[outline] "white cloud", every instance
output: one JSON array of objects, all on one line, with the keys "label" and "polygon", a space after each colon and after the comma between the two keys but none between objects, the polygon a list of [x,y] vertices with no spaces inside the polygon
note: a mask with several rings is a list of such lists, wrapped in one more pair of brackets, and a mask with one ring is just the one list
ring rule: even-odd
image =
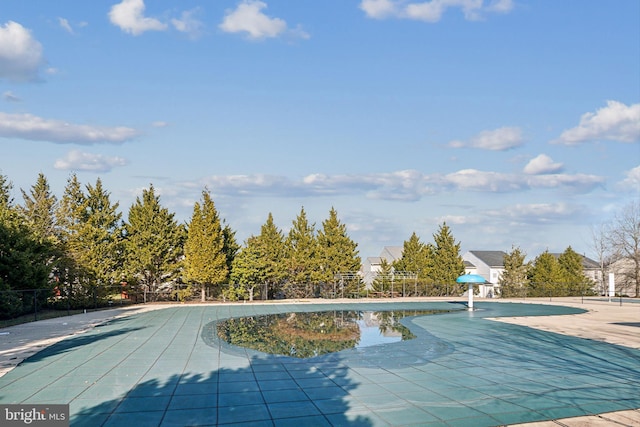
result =
[{"label": "white cloud", "polygon": [[123,158],[119,157],[110,157],[99,154],[95,154],[83,152],[77,150],[73,150],[68,152],[65,158],[56,160],[53,168],[64,170],[100,172],[110,172],[113,168],[126,165],[127,161]]},{"label": "white cloud", "polygon": [[22,100],[21,99],[10,91],[6,91],[3,93],[3,97],[6,101],[13,102],[19,102]]},{"label": "white cloud", "polygon": [[396,2],[392,0],[362,0],[359,7],[363,10],[368,17],[376,19],[382,19],[397,15],[398,13],[398,6]]},{"label": "white cloud", "polygon": [[[222,31],[232,33],[246,33],[250,39],[255,39],[274,38],[286,34],[288,29],[287,23],[282,19],[269,17],[261,11],[267,7],[267,4],[258,0],[244,0],[233,10],[228,10],[222,22],[219,27]],[[310,36],[299,27],[288,32],[288,34],[302,38],[307,38]]]},{"label": "white cloud", "polygon": [[583,115],[578,126],[564,131],[557,140],[551,142],[562,144],[573,145],[590,141],[606,140],[632,143],[640,141],[640,104],[635,104],[628,106],[620,102],[607,100],[607,106],[600,109],[594,113],[590,112]]},{"label": "white cloud", "polygon": [[519,204],[503,207],[499,210],[491,210],[484,212],[489,216],[497,218],[502,218],[505,222],[527,224],[556,222],[559,220],[566,220],[575,219],[575,217],[584,208],[561,202],[559,203],[547,203]]},{"label": "white cloud", "polygon": [[553,189],[558,188],[563,188],[573,192],[586,193],[604,185],[605,181],[604,177],[587,174],[548,174],[546,175],[535,175],[526,177],[526,184],[532,188],[549,188]]},{"label": "white cloud", "polygon": [[506,193],[539,189],[558,189],[570,192],[589,192],[604,184],[604,178],[593,175],[578,174],[574,175],[566,174],[533,175],[517,174],[509,174],[471,169],[465,169],[445,175],[433,174],[429,175],[415,170],[404,170],[387,173],[376,173],[360,175],[352,174],[339,174],[335,175],[317,174],[308,175],[297,180],[282,176],[257,174],[253,175],[211,176],[196,183],[186,183],[182,185],[191,188],[201,188],[205,186],[215,189],[218,194],[229,196],[249,196],[312,197],[363,194],[370,199],[405,201],[417,201],[429,195],[445,192],[466,191],[481,192]]},{"label": "white cloud", "polygon": [[59,17],[58,20],[58,22],[61,28],[62,28],[70,34],[74,34],[74,30],[73,29],[69,23],[67,19]]},{"label": "white cloud", "polygon": [[40,67],[44,64],[42,45],[33,37],[30,31],[18,23],[10,21],[0,27],[0,79],[5,78],[12,81],[30,81],[37,80]]},{"label": "white cloud", "polygon": [[522,190],[527,188],[526,183],[519,176],[515,175],[486,171],[481,171],[473,169],[465,169],[453,173],[447,174],[444,178],[446,184],[460,190],[486,191],[493,192],[509,192]]},{"label": "white cloud", "polygon": [[630,189],[636,191],[640,191],[640,165],[634,168],[633,168],[625,173],[626,177],[618,185],[618,186],[626,189]]},{"label": "white cloud", "polygon": [[180,19],[173,18],[171,22],[175,29],[183,33],[187,34],[190,38],[195,39],[201,36],[203,31],[204,25],[196,16],[200,13],[200,9],[195,9],[191,10],[182,12]]},{"label": "white cloud", "polygon": [[474,21],[483,19],[486,14],[493,13],[509,13],[513,8],[513,0],[497,0],[486,2],[482,0],[434,0],[419,2],[408,2],[405,0],[362,0],[359,7],[363,10],[368,17],[376,19],[382,19],[392,17],[403,19],[417,20],[430,23],[434,23],[440,21],[447,10],[453,8],[461,9],[464,15],[465,19]]},{"label": "white cloud", "polygon": [[122,30],[135,36],[139,35],[147,31],[165,31],[168,27],[166,24],[154,18],[144,17],[145,5],[143,0],[123,0],[122,2],[112,6],[109,15],[111,23],[121,28]]},{"label": "white cloud", "polygon": [[459,148],[468,147],[496,151],[503,151],[515,148],[523,144],[524,140],[520,128],[516,127],[503,127],[493,130],[486,130],[479,133],[468,141],[463,141],[457,140],[449,142],[449,146],[453,148]]},{"label": "white cloud", "polygon": [[86,145],[105,143],[118,144],[132,139],[140,135],[137,130],[127,127],[105,127],[74,124],[58,120],[46,119],[29,114],[9,114],[0,112],[0,137],[7,138],[16,138],[37,141],[45,141],[57,143],[70,143]]},{"label": "white cloud", "polygon": [[541,154],[536,157],[530,160],[524,168],[523,171],[526,174],[536,175],[541,174],[547,174],[559,172],[563,170],[563,164],[561,163],[554,162],[553,159],[545,154]]}]

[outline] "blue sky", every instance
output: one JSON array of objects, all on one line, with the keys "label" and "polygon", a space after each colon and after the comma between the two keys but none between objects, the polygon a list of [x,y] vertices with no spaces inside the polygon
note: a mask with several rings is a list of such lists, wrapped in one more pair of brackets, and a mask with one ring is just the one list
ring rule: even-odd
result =
[{"label": "blue sky", "polygon": [[640,3],[636,0],[599,1],[505,0],[331,0],[315,1],[91,0],[3,0],[0,15],[0,172],[13,182],[16,202],[23,202],[18,189],[28,190],[42,171],[59,197],[68,178],[74,171],[83,184],[94,183],[99,176],[126,217],[130,204],[152,182],[164,204],[185,222],[205,185],[212,193],[216,206],[241,241],[259,231],[269,212],[286,233],[302,207],[319,228],[333,206],[364,257],[377,256],[385,245],[401,245],[414,231],[427,242],[445,220],[464,250],[523,250],[532,258],[546,249],[557,253],[568,247],[593,256],[591,228],[607,220],[624,205],[640,199]]}]

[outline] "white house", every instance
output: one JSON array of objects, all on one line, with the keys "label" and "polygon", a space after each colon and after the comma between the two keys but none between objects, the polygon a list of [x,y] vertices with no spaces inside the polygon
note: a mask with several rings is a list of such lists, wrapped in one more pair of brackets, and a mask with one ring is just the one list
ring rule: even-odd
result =
[{"label": "white house", "polygon": [[[632,258],[623,258],[611,263],[608,267],[608,272],[614,274],[615,291],[616,295],[630,296],[632,297],[636,296],[636,281],[635,264]],[[607,280],[607,288],[609,286]]]},{"label": "white house", "polygon": [[370,288],[377,275],[381,270],[381,264],[383,260],[390,264],[402,257],[403,247],[401,246],[385,246],[382,251],[379,257],[370,257],[366,258],[362,265],[362,274],[365,285]]},{"label": "white house", "polygon": [[501,251],[483,251],[475,250],[469,251],[461,256],[465,264],[465,274],[476,274],[485,278],[485,284],[479,284],[479,296],[483,298],[490,298],[500,293],[500,288],[499,281],[501,276],[504,271],[504,258],[507,252]]}]

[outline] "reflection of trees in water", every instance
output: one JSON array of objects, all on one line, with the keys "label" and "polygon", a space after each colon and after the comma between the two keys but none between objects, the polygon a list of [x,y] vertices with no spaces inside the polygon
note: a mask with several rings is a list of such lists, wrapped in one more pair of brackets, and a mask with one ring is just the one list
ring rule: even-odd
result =
[{"label": "reflection of trees in water", "polygon": [[301,358],[312,357],[356,347],[360,340],[360,331],[357,321],[366,318],[366,324],[378,324],[381,335],[386,336],[397,334],[405,340],[416,338],[400,321],[403,317],[439,313],[443,310],[399,310],[374,312],[346,311],[314,312],[308,313],[290,313],[229,319],[216,325],[218,337],[230,344],[253,349],[266,353],[284,355]]},{"label": "reflection of trees in water", "polygon": [[311,357],[334,352],[354,347],[359,339],[359,329],[355,321],[345,319],[354,319],[353,314],[349,316],[339,316],[338,312],[324,312],[320,313],[294,313],[230,319],[217,324],[218,337],[231,344],[250,348],[267,353],[285,355],[302,358]]}]

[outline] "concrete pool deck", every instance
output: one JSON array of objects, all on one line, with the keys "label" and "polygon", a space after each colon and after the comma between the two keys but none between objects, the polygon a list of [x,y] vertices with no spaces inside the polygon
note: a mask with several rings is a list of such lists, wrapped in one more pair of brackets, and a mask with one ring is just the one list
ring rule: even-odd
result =
[{"label": "concrete pool deck", "polygon": [[[201,339],[205,325],[232,316],[265,314],[283,311],[312,311],[320,309],[319,300],[227,305],[145,306],[90,313],[0,329],[0,368],[8,373],[0,378],[0,403],[70,403],[73,425],[214,425],[250,423],[254,425],[405,425],[512,425],[532,421],[537,425],[640,425],[640,343],[637,324],[640,320],[640,304],[560,298],[551,302],[528,300],[523,304],[478,301],[478,310],[411,319],[410,328],[422,331],[418,339],[385,346],[367,354],[350,351],[305,360],[259,354],[250,350],[234,351]],[[402,299],[391,300],[325,301],[339,309],[382,309],[387,305],[410,306],[460,304],[452,299]],[[563,308],[569,305],[587,311],[581,314]],[[31,355],[14,370],[19,360]]]}]

